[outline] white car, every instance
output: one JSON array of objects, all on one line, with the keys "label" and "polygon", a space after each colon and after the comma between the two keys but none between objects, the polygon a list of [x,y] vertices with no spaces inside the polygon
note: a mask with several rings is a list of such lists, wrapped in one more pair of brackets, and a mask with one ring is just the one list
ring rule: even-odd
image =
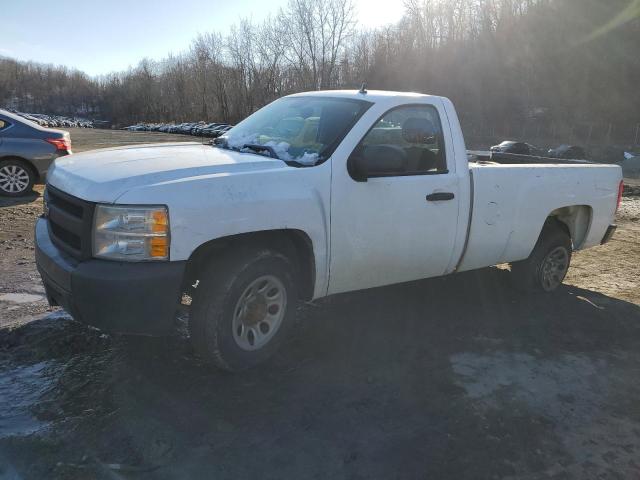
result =
[{"label": "white car", "polygon": [[274,352],[294,320],[296,302],[349,291],[450,274],[509,262],[514,280],[529,290],[552,291],[560,285],[569,267],[572,251],[600,245],[611,237],[622,188],[620,166],[583,163],[501,165],[491,162],[469,163],[460,125],[453,104],[446,98],[418,94],[360,90],[310,92],[284,97],[259,110],[210,145],[196,143],[160,144],[97,150],[57,160],[48,177],[45,214],[36,224],[36,259],[50,303],[64,306],[75,318],[109,331],[138,334],[170,333],[180,300],[190,295],[190,336],[198,352],[223,369],[238,370],[256,365]]}]

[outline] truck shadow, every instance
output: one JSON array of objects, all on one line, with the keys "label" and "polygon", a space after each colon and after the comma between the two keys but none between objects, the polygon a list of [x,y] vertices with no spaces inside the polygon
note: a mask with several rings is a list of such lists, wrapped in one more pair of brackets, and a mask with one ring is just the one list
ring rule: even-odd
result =
[{"label": "truck shadow", "polygon": [[23,196],[15,197],[9,197],[0,195],[0,208],[5,207],[29,204],[37,200],[37,199],[43,195],[39,191],[33,190],[33,191]]},{"label": "truck shadow", "polygon": [[[1,368],[0,389],[12,392],[8,371],[40,364],[32,382],[47,382],[47,387],[36,391],[27,412],[48,427],[28,436],[0,435],[0,454],[12,459],[12,468],[36,477],[52,468],[61,476],[103,471],[110,464],[129,465],[139,476],[199,478],[480,478],[550,474],[559,463],[579,477],[617,467],[615,461],[628,468],[640,448],[640,390],[635,386],[639,371],[640,307],[584,289],[565,287],[555,294],[527,296],[513,292],[507,271],[489,270],[336,296],[301,308],[302,321],[293,338],[274,359],[258,369],[234,375],[213,370],[195,358],[185,338],[135,340],[106,337],[68,320],[42,320],[0,335]],[[600,459],[613,451],[616,461],[590,460],[587,467],[574,447],[596,433],[593,426],[581,432],[579,417],[586,424],[597,419],[599,446],[588,445]],[[3,425],[20,415],[9,412]],[[27,379],[19,387],[28,390]]]}]

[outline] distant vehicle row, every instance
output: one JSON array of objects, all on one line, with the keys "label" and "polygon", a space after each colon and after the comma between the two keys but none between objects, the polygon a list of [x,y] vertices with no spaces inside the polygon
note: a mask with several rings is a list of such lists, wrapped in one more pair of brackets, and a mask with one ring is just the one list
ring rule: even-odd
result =
[{"label": "distant vehicle row", "polygon": [[133,131],[151,131],[176,134],[184,134],[198,136],[205,136],[215,138],[230,130],[233,126],[225,123],[188,122],[178,124],[156,123],[141,123],[125,127],[124,130]]},{"label": "distant vehicle row", "polygon": [[50,127],[57,128],[55,127],[82,128],[94,128],[94,123],[90,120],[79,118],[54,115],[40,114],[19,112],[14,110],[8,110],[12,113],[35,123],[43,127]]}]

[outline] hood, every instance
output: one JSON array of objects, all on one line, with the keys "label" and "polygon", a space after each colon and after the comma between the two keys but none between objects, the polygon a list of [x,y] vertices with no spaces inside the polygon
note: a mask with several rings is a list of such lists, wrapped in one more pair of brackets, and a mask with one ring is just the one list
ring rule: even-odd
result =
[{"label": "hood", "polygon": [[280,168],[286,168],[286,164],[279,160],[247,153],[241,153],[192,142],[141,145],[95,150],[58,158],[48,173],[47,182],[68,194],[90,201],[111,203],[133,188],[157,184],[199,176],[240,173]]}]

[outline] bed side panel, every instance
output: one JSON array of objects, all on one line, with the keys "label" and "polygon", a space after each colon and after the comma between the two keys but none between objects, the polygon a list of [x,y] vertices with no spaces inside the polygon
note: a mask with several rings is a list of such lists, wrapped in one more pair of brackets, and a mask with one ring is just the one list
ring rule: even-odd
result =
[{"label": "bed side panel", "polygon": [[459,270],[464,271],[527,258],[535,245],[547,217],[555,209],[576,205],[590,206],[593,213],[589,228],[581,248],[587,248],[599,244],[608,226],[614,220],[618,184],[621,177],[620,168],[616,166],[598,165],[487,165],[483,166],[472,166],[474,178],[474,211],[467,251]]}]

